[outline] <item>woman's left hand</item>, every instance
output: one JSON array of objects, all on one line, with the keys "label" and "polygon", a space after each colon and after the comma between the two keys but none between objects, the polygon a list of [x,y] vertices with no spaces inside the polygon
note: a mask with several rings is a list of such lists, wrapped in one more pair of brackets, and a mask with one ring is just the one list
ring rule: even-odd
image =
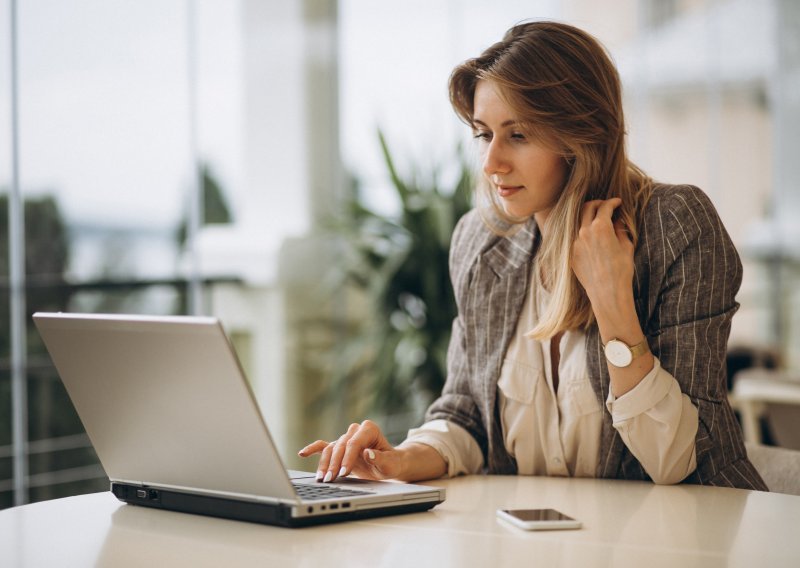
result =
[{"label": "woman's left hand", "polygon": [[572,247],[572,258],[571,267],[579,281],[586,291],[596,315],[601,311],[618,309],[632,301],[632,284],[634,272],[634,246],[622,222],[612,218],[615,209],[623,203],[619,197],[606,200],[594,200],[584,203],[581,212],[580,229]]}]

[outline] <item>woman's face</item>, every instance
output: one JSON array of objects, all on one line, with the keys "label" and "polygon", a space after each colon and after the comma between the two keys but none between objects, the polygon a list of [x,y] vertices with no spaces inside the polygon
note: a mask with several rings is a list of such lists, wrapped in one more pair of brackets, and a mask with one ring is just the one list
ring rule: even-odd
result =
[{"label": "woman's face", "polygon": [[541,142],[525,134],[516,118],[508,107],[498,95],[493,85],[485,80],[479,80],[475,88],[473,123],[474,133],[479,142],[483,170],[493,191],[498,195],[506,213],[510,216],[524,218],[535,216],[537,223],[542,227],[549,212],[555,204],[565,184],[567,169],[564,159]]}]

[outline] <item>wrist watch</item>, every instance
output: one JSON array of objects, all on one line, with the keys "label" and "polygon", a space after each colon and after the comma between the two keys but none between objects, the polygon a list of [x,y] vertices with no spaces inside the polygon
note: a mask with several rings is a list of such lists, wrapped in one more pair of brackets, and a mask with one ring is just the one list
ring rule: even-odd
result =
[{"label": "wrist watch", "polygon": [[639,343],[633,346],[629,346],[624,342],[615,338],[604,345],[604,350],[606,358],[613,366],[620,368],[628,367],[635,358],[648,352],[649,348],[646,338]]}]

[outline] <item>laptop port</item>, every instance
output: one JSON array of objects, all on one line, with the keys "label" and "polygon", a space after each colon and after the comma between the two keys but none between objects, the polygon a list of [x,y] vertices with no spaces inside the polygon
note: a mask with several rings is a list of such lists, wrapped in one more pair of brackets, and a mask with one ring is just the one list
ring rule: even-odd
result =
[{"label": "laptop port", "polygon": [[350,508],[351,504],[348,502],[342,503],[342,508]]},{"label": "laptop port", "polygon": [[142,499],[147,499],[147,491],[143,489],[137,489],[136,492],[136,497]]},{"label": "laptop port", "polygon": [[156,490],[151,489],[150,491],[149,489],[149,499],[152,500],[158,500],[160,497],[159,492]]},{"label": "laptop port", "polygon": [[313,506],[309,506],[307,509],[307,511],[310,515],[313,511]]},{"label": "laptop port", "polygon": [[331,510],[334,510],[339,508],[339,504],[331,504],[330,507]]}]

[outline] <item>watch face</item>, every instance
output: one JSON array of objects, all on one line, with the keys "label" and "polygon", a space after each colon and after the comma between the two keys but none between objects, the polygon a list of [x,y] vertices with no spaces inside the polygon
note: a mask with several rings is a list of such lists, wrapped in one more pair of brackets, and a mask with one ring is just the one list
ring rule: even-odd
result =
[{"label": "watch face", "polygon": [[610,340],[605,347],[605,353],[606,357],[611,364],[617,367],[627,367],[631,362],[633,358],[630,348],[624,343],[618,340]]}]

